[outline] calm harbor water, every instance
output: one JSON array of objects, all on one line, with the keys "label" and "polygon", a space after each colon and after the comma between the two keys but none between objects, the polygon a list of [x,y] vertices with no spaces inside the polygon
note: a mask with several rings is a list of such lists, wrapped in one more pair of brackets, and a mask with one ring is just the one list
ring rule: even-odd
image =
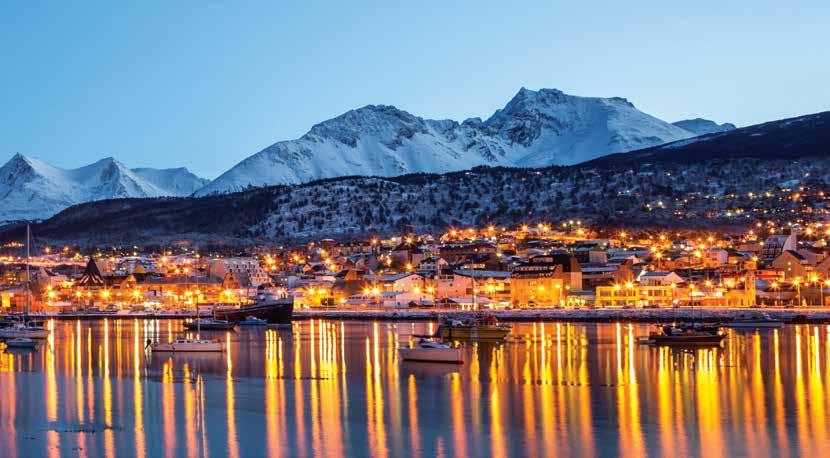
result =
[{"label": "calm harbor water", "polygon": [[163,339],[182,333],[181,321],[110,320],[106,321],[54,321],[52,337],[35,351],[5,350],[0,355],[0,456],[304,456],[308,455],[391,456],[604,456],[621,454],[631,456],[819,456],[830,447],[830,327],[807,325],[764,331],[731,332],[722,349],[686,351],[638,346],[634,337],[649,332],[646,324],[516,323],[509,342],[502,344],[465,344],[465,365],[455,366],[400,362],[395,347],[408,344],[412,335],[430,332],[430,323],[303,321],[288,330],[243,329],[233,333],[213,333],[229,342],[230,351],[223,354],[188,355],[152,354],[144,348],[146,339]]}]

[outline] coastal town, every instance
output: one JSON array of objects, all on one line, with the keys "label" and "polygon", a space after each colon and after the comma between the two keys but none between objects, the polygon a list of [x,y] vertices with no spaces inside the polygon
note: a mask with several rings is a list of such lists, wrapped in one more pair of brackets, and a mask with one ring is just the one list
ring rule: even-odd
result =
[{"label": "coastal town", "polygon": [[411,233],[387,238],[372,237],[346,241],[325,238],[294,246],[250,248],[239,250],[197,248],[186,241],[162,248],[144,249],[137,246],[83,251],[69,246],[34,245],[27,266],[23,244],[11,243],[2,248],[2,313],[25,312],[61,315],[112,313],[156,315],[245,306],[255,295],[264,291],[293,299],[295,310],[488,310],[617,308],[627,310],[665,308],[817,307],[830,304],[830,231],[830,226],[819,222],[787,225],[761,224],[741,234],[720,234],[713,232],[638,230],[598,233],[577,220],[513,227],[451,228],[439,235]]}]

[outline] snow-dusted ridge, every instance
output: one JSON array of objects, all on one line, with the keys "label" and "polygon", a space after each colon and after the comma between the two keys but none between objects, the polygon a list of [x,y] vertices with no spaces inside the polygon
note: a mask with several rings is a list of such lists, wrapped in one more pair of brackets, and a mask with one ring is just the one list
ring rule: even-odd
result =
[{"label": "snow-dusted ridge", "polygon": [[259,186],[302,183],[324,178],[355,175],[387,177],[417,172],[444,172],[468,169],[480,165],[533,167],[574,164],[612,153],[629,151],[693,137],[695,133],[639,111],[627,99],[572,96],[555,89],[530,90],[523,88],[504,107],[485,120],[470,118],[461,123],[451,120],[424,119],[392,106],[368,105],[315,125],[299,139],[278,142],[247,158],[198,191],[197,195],[232,192]]},{"label": "snow-dusted ridge", "polygon": [[0,168],[0,221],[26,220],[46,218],[74,204],[91,201],[114,198],[176,196],[188,196],[205,184],[206,180],[197,177],[185,169],[131,169],[113,158],[106,158],[89,165],[74,169],[64,169],[56,167],[34,158],[16,154]]},{"label": "snow-dusted ridge", "polygon": [[707,119],[699,118],[677,121],[672,124],[693,133],[694,134],[699,136],[714,133],[727,132],[736,129],[736,125],[729,123],[718,124],[715,122]]}]

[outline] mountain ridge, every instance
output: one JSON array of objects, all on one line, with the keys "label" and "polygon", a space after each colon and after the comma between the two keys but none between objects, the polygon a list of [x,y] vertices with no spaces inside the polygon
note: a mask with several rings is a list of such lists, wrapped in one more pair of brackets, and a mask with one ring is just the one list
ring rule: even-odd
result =
[{"label": "mountain ridge", "polygon": [[725,132],[738,128],[733,123],[726,123],[718,124],[714,121],[702,118],[694,118],[673,122],[672,124],[700,136],[712,133]]},{"label": "mountain ridge", "polygon": [[467,118],[463,122],[422,118],[391,105],[365,105],[314,125],[299,139],[279,141],[244,159],[196,193],[202,195],[237,191],[251,187],[279,184],[294,184],[338,176],[358,175],[369,176],[393,176],[416,172],[437,173],[468,169],[479,165],[533,167],[558,164],[569,165],[603,155],[689,138],[695,134],[640,111],[627,99],[619,97],[606,98],[574,96],[557,89],[530,90],[523,87],[504,106],[486,119]]},{"label": "mountain ridge", "polygon": [[0,168],[0,220],[5,221],[46,218],[69,206],[83,202],[114,198],[141,197],[155,197],[169,195],[190,195],[207,181],[197,177],[185,169],[151,169],[147,168],[131,169],[112,157],[103,158],[93,163],[73,169],[65,169],[53,166],[41,160],[17,153]]},{"label": "mountain ridge", "polygon": [[[789,215],[790,199],[751,200],[749,190],[758,195],[799,182],[813,189],[828,189],[826,179],[830,166],[830,112],[822,112],[708,135],[695,142],[678,141],[672,144],[612,155],[571,166],[550,166],[541,168],[483,167],[442,174],[415,173],[396,177],[335,177],[297,185],[277,185],[228,194],[181,198],[117,199],[76,205],[33,227],[40,237],[76,243],[130,243],[135,240],[168,242],[181,239],[266,243],[322,237],[346,237],[399,233],[404,230],[443,231],[449,226],[460,227],[488,224],[509,225],[574,218],[593,224],[610,226],[636,224],[666,227],[743,227],[752,224],[750,209],[762,220],[772,214]],[[13,239],[21,233],[8,230],[0,235],[0,241]],[[764,205],[784,205],[784,211]],[[739,214],[733,211],[735,207],[746,210]],[[97,217],[97,226],[88,222]]]}]

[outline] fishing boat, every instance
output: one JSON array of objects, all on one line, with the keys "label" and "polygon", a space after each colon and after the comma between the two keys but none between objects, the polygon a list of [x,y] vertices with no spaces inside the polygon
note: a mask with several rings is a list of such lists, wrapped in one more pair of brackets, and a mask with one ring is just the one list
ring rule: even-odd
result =
[{"label": "fishing boat", "polygon": [[421,339],[415,347],[398,349],[399,354],[404,361],[411,361],[458,364],[463,363],[462,351],[460,347],[453,347],[436,341],[425,339]]},{"label": "fishing boat", "polygon": [[650,333],[647,341],[640,341],[640,343],[648,343],[661,346],[718,346],[725,337],[726,339],[726,334],[720,333],[719,328],[711,326],[705,326],[697,327],[688,325],[682,326],[667,325],[660,327],[660,331]]},{"label": "fishing boat", "polygon": [[443,319],[437,330],[436,336],[446,340],[504,340],[510,332],[512,328],[508,325],[499,323],[497,319],[490,315],[480,315],[465,319]]},{"label": "fishing boat", "polygon": [[292,320],[294,305],[293,297],[280,297],[274,294],[266,293],[256,296],[251,304],[242,306],[238,308],[217,308],[214,312],[214,318],[237,323],[252,317],[263,320],[273,324],[290,324]]},{"label": "fishing boat", "polygon": [[179,338],[167,343],[157,343],[152,345],[152,350],[155,352],[222,352],[224,349],[223,344],[220,340],[196,339]]},{"label": "fishing boat", "polygon": [[237,324],[226,320],[221,320],[205,318],[198,318],[192,321],[184,323],[184,327],[189,330],[195,330],[199,331],[204,330],[220,330],[225,331],[230,330],[234,330]]},{"label": "fishing boat", "polygon": [[243,320],[236,323],[240,326],[264,326],[268,325],[267,320],[261,319],[253,316],[249,316]]},{"label": "fishing boat", "polygon": [[724,323],[724,326],[735,328],[778,328],[783,327],[784,323],[783,321],[774,319],[767,313],[758,311],[753,311],[749,312],[742,312],[735,316],[733,320]]},{"label": "fishing boat", "polygon": [[7,348],[17,348],[28,349],[35,348],[36,344],[36,341],[32,339],[24,337],[20,337],[11,339],[5,341]]}]

